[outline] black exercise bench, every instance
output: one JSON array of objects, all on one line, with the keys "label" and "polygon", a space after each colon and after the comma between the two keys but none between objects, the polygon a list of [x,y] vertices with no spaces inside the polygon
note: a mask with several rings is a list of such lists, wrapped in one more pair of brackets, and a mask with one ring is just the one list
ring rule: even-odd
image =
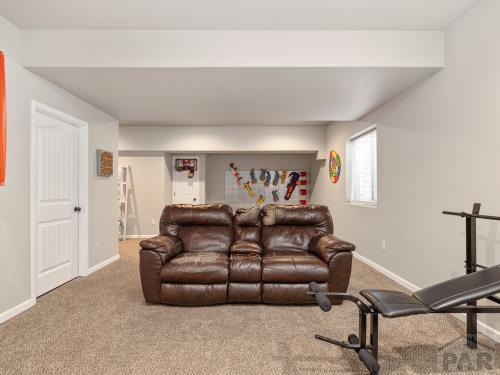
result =
[{"label": "black exercise bench", "polygon": [[[352,334],[348,336],[347,342],[341,341],[315,334],[315,338],[338,346],[356,351],[360,359],[372,374],[377,374],[381,368],[378,362],[378,316],[393,318],[422,314],[437,313],[467,313],[467,343],[470,348],[477,348],[477,313],[500,313],[500,306],[477,306],[477,301],[486,298],[496,303],[500,302],[495,294],[500,293],[500,266],[486,267],[476,263],[475,224],[475,219],[480,218],[500,221],[500,217],[479,215],[479,209],[480,205],[476,203],[472,214],[448,212],[443,213],[461,216],[467,218],[466,245],[467,256],[466,263],[467,274],[426,288],[412,294],[392,290],[370,289],[361,290],[360,294],[367,302],[351,294],[322,292],[317,283],[310,283],[308,294],[314,297],[322,310],[328,313],[332,308],[332,301],[351,301],[357,305],[359,312],[359,330],[358,335]],[[370,319],[370,334],[368,339],[367,334],[368,315]],[[482,268],[481,272],[476,270]]]}]

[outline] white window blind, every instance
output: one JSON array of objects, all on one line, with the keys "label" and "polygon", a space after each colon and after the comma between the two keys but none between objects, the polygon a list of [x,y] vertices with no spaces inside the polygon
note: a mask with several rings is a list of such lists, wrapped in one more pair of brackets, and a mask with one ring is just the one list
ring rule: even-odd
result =
[{"label": "white window blind", "polygon": [[348,154],[349,172],[347,192],[348,200],[353,203],[358,203],[370,205],[376,205],[377,201],[377,137],[376,128],[370,128],[366,131],[348,140]]}]

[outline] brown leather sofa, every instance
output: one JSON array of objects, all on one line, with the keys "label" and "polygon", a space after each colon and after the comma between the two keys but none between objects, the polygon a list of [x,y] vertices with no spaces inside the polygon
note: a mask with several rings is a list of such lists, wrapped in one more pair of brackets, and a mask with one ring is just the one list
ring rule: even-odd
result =
[{"label": "brown leather sofa", "polygon": [[314,302],[306,293],[308,283],[315,281],[326,291],[346,292],[350,277],[353,245],[334,236],[332,220],[327,207],[316,205],[302,206],[268,205],[262,208],[239,209],[233,217],[231,206],[223,204],[201,205],[169,205],[164,208],[160,222],[160,235],[141,242],[140,269],[143,292],[147,302],[177,305],[204,305],[226,303],[246,303],[305,304]]}]

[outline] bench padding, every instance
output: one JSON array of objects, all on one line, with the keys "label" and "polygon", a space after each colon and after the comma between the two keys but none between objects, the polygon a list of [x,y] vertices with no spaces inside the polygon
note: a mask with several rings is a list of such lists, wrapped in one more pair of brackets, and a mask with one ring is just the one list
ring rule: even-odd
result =
[{"label": "bench padding", "polygon": [[421,290],[413,294],[413,296],[433,311],[440,311],[472,301],[484,298],[500,292],[500,264],[486,269],[449,280],[429,287]]},{"label": "bench padding", "polygon": [[392,318],[426,313],[430,312],[429,308],[410,295],[399,291],[375,289],[369,289],[367,290],[363,290],[359,293],[370,302],[378,312],[385,317]]},{"label": "bench padding", "polygon": [[377,311],[385,317],[391,318],[412,315],[441,311],[470,302],[482,299],[500,292],[500,264],[493,267],[449,280],[429,287],[421,290],[411,295],[402,292],[389,290],[373,289],[362,290],[360,294],[370,302]]}]

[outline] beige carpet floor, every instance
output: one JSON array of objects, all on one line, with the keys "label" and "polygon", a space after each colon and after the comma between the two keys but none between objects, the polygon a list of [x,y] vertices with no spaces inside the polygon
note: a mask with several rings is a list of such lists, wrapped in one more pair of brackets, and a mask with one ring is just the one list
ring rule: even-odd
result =
[{"label": "beige carpet floor", "polygon": [[[120,244],[121,259],[85,278],[76,279],[41,297],[35,307],[0,326],[0,374],[284,374],[363,374],[367,372],[360,364],[355,353],[315,340],[312,336],[317,333],[345,340],[348,334],[357,330],[357,310],[351,303],[335,307],[332,313],[324,313],[314,306],[229,305],[189,308],[145,305],[141,292],[138,269],[138,242],[130,240]],[[461,368],[470,373],[500,373],[499,354],[491,340],[480,336],[481,347],[478,352],[468,351],[464,344],[464,324],[455,318],[447,315],[430,315],[393,319],[381,319],[380,361],[384,374],[412,374],[459,373]],[[400,289],[398,285],[359,261],[355,261],[350,289],[353,294],[364,288],[374,287]],[[476,362],[482,358],[482,365]]]}]

